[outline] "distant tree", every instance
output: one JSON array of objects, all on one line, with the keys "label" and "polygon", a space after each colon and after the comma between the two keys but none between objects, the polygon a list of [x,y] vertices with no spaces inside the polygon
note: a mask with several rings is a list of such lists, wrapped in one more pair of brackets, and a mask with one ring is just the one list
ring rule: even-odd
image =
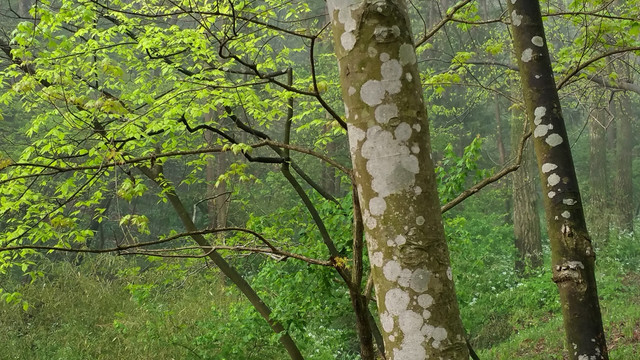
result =
[{"label": "distant tree", "polygon": [[[536,179],[534,170],[535,162],[530,139],[525,145],[519,169],[512,174],[513,217],[514,237],[516,252],[515,269],[520,274],[526,274],[527,269],[535,269],[540,267],[543,261],[540,222],[537,205],[539,200],[535,183]],[[512,110],[513,117],[511,121],[511,143],[516,145],[528,126],[521,110]],[[514,153],[518,150],[514,148]]]}]

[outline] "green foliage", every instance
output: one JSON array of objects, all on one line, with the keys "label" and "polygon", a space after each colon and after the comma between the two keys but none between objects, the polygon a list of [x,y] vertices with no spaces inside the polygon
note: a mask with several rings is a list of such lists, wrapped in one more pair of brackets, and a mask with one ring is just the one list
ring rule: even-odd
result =
[{"label": "green foliage", "polygon": [[478,163],[481,157],[483,139],[478,135],[473,139],[469,145],[465,147],[462,156],[458,156],[454,150],[452,144],[448,144],[445,148],[443,154],[443,159],[436,164],[435,172],[437,177],[438,191],[441,203],[445,204],[458,196],[461,192],[474,183],[492,174],[490,170],[480,168]]}]

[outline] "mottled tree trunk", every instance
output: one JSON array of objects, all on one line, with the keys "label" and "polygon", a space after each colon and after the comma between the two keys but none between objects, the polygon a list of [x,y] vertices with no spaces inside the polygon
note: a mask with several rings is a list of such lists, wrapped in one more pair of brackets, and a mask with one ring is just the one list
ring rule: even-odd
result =
[{"label": "mottled tree trunk", "polygon": [[527,116],[529,123],[533,130],[534,144],[542,186],[547,225],[551,245],[553,278],[558,287],[563,314],[564,325],[571,359],[608,359],[594,272],[595,254],[587,232],[582,203],[568,139],[553,75],[548,49],[546,43],[539,2],[531,0],[507,0],[508,10],[511,18],[514,47],[519,66]]},{"label": "mottled tree trunk", "polygon": [[616,122],[617,126],[616,165],[614,204],[615,225],[620,231],[633,232],[634,207],[633,202],[632,165],[633,136],[631,122],[630,105],[628,95],[622,94],[619,99],[618,105],[615,108]]},{"label": "mottled tree trunk", "polygon": [[377,1],[329,0],[328,7],[332,21],[336,54],[339,60],[342,90],[345,106],[355,183],[362,208],[368,249],[387,359],[469,359],[458,308],[437,195],[433,165],[430,156],[429,132],[415,52],[405,2],[396,0]]},{"label": "mottled tree trunk", "polygon": [[[520,168],[512,174],[512,180],[514,241],[516,250],[515,270],[522,275],[527,275],[527,269],[539,268],[542,264],[542,251],[540,221],[537,208],[538,196],[534,180],[536,178],[534,171],[535,162],[533,150],[530,141],[526,141]],[[511,144],[518,144],[522,135],[526,120],[522,116],[520,111],[514,111],[511,127]],[[519,149],[513,149],[514,153]]]},{"label": "mottled tree trunk", "polygon": [[589,209],[587,216],[591,237],[594,242],[604,242],[608,239],[609,235],[610,214],[609,210],[608,197],[607,155],[606,128],[609,122],[609,117],[608,104],[598,104],[595,109],[591,114],[589,120],[590,147],[589,182]]}]

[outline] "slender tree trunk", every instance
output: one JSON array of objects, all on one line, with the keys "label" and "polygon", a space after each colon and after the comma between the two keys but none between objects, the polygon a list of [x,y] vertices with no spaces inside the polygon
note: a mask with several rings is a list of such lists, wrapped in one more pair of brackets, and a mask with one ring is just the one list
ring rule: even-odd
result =
[{"label": "slender tree trunk", "polygon": [[589,122],[590,144],[589,187],[590,188],[589,205],[587,216],[591,237],[594,242],[606,242],[609,236],[610,214],[609,215],[608,192],[609,186],[607,177],[607,154],[606,127],[609,122],[609,117],[608,104],[596,104],[596,108],[590,116]]},{"label": "slender tree trunk", "polygon": [[542,186],[547,225],[551,246],[553,279],[558,287],[563,313],[564,325],[571,359],[608,359],[594,272],[595,254],[587,232],[582,203],[568,139],[547,48],[539,2],[531,0],[507,0],[508,11],[511,16],[512,30],[515,52],[518,61],[528,121],[533,130],[534,144]]},{"label": "slender tree trunk", "polygon": [[[273,320],[270,315],[271,311],[247,281],[219,254],[215,251],[209,251],[208,247],[212,245],[200,234],[194,234],[191,237],[203,250],[218,268],[233,282],[249,301],[258,312],[267,322],[275,333],[281,334],[279,339],[281,343],[285,348],[291,359],[302,360],[303,357],[293,340],[281,324]],[[163,188],[165,195],[169,201],[188,232],[194,232],[198,230],[187,210],[171,185],[163,178],[161,166],[157,165],[152,169],[142,167],[138,168],[149,178]]]},{"label": "slender tree trunk", "polygon": [[459,314],[436,188],[433,164],[430,158],[429,131],[406,5],[403,1],[334,1],[328,1],[328,9],[332,20],[335,48],[339,62],[351,153],[354,170],[354,181],[362,207],[368,249],[387,359],[468,359],[469,355]]},{"label": "slender tree trunk", "polygon": [[[528,268],[535,269],[540,267],[543,261],[542,252],[540,221],[537,208],[538,198],[534,181],[535,175],[534,171],[535,161],[531,144],[528,140],[525,145],[520,168],[512,174],[512,182],[513,212],[514,240],[517,253],[515,264],[515,270],[522,275],[526,275]],[[526,120],[521,115],[521,111],[515,111],[511,126],[512,144],[518,144],[523,132]]]},{"label": "slender tree trunk", "polygon": [[630,105],[628,95],[622,94],[617,105],[615,110],[617,127],[616,168],[614,202],[614,208],[615,224],[618,230],[626,232],[633,232],[634,207],[633,202],[632,163],[633,141],[633,135],[631,123]]}]

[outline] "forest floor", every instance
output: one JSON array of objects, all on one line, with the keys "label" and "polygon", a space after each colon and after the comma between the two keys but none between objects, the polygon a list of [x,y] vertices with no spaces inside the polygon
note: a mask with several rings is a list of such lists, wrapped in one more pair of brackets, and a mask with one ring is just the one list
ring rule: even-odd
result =
[{"label": "forest floor", "polygon": [[[41,268],[43,275],[32,282],[7,276],[0,277],[0,284],[21,293],[21,300],[0,302],[0,359],[158,359],[209,359],[246,360],[286,359],[277,342],[243,299],[215,270],[198,263],[162,263],[142,265],[128,258],[109,256],[95,256],[82,259],[48,259]],[[543,360],[568,359],[556,291],[548,270],[542,269],[527,279],[490,271],[478,275],[475,293],[463,275],[458,273],[462,317],[473,345],[482,360],[535,359]],[[628,235],[600,250],[597,265],[597,277],[610,358],[618,360],[636,360],[640,351],[640,247],[638,239]],[[337,338],[335,329],[316,328],[309,329],[303,345],[307,359],[358,359],[354,333],[347,332]],[[350,327],[348,320],[332,320],[337,329]],[[340,348],[348,351],[336,350],[334,342],[348,343]],[[323,353],[313,353],[312,349],[328,349]],[[489,290],[483,290],[480,284],[485,284]],[[508,279],[500,284],[497,279]]]}]

